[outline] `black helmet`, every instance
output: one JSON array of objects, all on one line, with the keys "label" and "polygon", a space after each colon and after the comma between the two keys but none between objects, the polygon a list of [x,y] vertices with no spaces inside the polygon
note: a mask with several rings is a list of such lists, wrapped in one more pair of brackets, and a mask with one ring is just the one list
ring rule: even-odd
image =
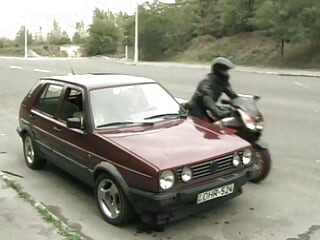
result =
[{"label": "black helmet", "polygon": [[228,59],[223,57],[217,57],[219,58],[215,58],[213,61],[211,69],[212,73],[213,73],[219,77],[224,78],[222,79],[227,79],[229,78],[229,74],[228,72],[229,70],[234,68],[234,64]]}]

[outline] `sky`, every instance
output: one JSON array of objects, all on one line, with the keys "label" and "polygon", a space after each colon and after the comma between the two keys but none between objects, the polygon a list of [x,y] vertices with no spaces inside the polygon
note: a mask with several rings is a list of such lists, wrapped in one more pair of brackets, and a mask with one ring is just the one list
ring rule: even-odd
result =
[{"label": "sky", "polygon": [[[58,21],[62,30],[66,30],[71,38],[75,29],[75,23],[82,20],[87,25],[91,23],[92,19],[92,14],[95,7],[116,12],[122,11],[132,15],[135,11],[135,0],[2,0],[0,8],[0,37],[7,37],[11,39],[14,39],[21,25],[26,25],[28,29],[31,33],[39,33],[40,26],[42,29],[41,31],[44,36],[52,29],[54,18]],[[163,2],[171,3],[175,0],[160,0]],[[147,0],[138,0],[139,5]]]}]

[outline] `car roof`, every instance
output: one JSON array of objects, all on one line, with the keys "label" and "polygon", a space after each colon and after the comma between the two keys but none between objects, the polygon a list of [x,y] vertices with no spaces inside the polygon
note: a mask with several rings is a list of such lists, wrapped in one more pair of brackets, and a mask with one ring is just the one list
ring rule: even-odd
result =
[{"label": "car roof", "polygon": [[80,75],[69,75],[59,76],[45,77],[40,80],[54,80],[77,85],[82,86],[88,89],[91,89],[107,87],[112,87],[124,85],[129,85],[149,83],[155,83],[154,80],[143,77],[129,75],[117,74],[82,74]]}]

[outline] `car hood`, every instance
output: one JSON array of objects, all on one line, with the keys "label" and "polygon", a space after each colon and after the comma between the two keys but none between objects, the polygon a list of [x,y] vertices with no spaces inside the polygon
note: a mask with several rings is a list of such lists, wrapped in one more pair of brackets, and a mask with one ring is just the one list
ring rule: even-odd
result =
[{"label": "car hood", "polygon": [[192,164],[205,160],[215,158],[235,151],[250,145],[247,142],[234,135],[226,133],[219,128],[213,125],[197,119],[189,118],[185,120],[170,121],[170,124],[156,124],[152,127],[148,128],[123,131],[116,133],[100,133],[103,137],[108,139],[128,150],[130,152],[141,157],[152,165],[161,170],[174,168]]}]

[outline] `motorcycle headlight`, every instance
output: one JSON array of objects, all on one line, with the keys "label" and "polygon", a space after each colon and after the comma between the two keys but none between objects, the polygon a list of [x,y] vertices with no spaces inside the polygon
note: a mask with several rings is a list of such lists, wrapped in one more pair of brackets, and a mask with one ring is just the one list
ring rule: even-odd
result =
[{"label": "motorcycle headlight", "polygon": [[244,150],[242,158],[243,164],[246,165],[250,164],[252,159],[252,151],[248,148]]},{"label": "motorcycle headlight", "polygon": [[184,167],[181,173],[181,178],[183,182],[187,182],[191,180],[192,178],[192,170],[188,167]]},{"label": "motorcycle headlight", "polygon": [[256,123],[256,129],[261,131],[262,129],[263,131],[264,125],[264,121],[260,121]]},{"label": "motorcycle headlight", "polygon": [[253,122],[247,122],[245,123],[247,128],[254,131],[255,129],[256,131],[256,124]]},{"label": "motorcycle headlight", "polygon": [[173,172],[169,170],[162,172],[159,179],[160,187],[164,190],[170,189],[174,184],[175,180],[175,177]]},{"label": "motorcycle headlight", "polygon": [[233,156],[233,161],[232,162],[234,167],[238,167],[240,164],[240,160],[241,162],[240,157],[238,153],[234,153]]}]

